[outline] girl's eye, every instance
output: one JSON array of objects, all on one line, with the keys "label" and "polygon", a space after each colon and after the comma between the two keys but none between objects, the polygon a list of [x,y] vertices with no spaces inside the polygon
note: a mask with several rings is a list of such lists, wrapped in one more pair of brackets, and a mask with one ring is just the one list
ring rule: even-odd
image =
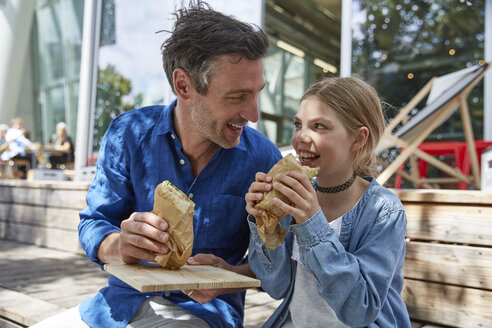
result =
[{"label": "girl's eye", "polygon": [[314,125],[316,129],[326,129],[326,128],[323,124],[317,123]]}]

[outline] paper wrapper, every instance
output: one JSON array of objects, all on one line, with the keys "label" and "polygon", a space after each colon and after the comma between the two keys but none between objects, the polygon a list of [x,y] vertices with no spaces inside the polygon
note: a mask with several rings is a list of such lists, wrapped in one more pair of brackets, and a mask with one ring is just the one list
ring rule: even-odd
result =
[{"label": "paper wrapper", "polygon": [[[262,217],[256,216],[257,230],[260,237],[268,249],[275,249],[283,243],[287,230],[278,223],[285,217],[286,213],[273,204],[273,199],[278,198],[288,204],[292,204],[286,196],[279,192],[272,189],[271,191],[265,192],[262,201],[255,206],[256,209],[263,209]],[[307,166],[303,166],[295,158],[292,154],[288,154],[273,166],[267,174],[272,177],[274,183],[276,180],[276,175],[294,171],[303,172],[311,180],[318,172],[318,168],[311,168]]]},{"label": "paper wrapper", "polygon": [[166,244],[170,250],[167,254],[156,254],[155,261],[159,263],[162,267],[173,269],[177,269],[184,265],[192,253],[194,235],[193,230],[193,217],[195,204],[181,191],[170,182],[166,180],[156,187],[154,195],[154,204],[153,213],[165,219],[169,225],[168,231],[169,239]]}]

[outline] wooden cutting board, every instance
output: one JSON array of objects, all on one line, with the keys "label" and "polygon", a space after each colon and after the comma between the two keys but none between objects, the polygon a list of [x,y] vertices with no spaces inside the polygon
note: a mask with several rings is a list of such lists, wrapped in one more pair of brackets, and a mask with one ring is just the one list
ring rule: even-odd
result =
[{"label": "wooden cutting board", "polygon": [[260,280],[255,279],[220,268],[206,265],[185,265],[177,270],[172,270],[164,268],[157,263],[133,264],[106,264],[104,267],[105,271],[115,276],[134,288],[142,292],[157,292],[188,289],[204,289],[227,288],[251,288],[260,286]]}]

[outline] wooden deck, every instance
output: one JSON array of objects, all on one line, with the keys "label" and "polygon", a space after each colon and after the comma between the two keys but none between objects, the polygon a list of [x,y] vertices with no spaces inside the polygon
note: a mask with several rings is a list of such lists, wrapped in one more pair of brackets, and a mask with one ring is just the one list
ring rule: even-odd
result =
[{"label": "wooden deck", "polygon": [[[75,306],[93,295],[101,288],[107,285],[108,274],[87,259],[79,245],[77,227],[79,220],[78,212],[84,207],[88,183],[60,182],[39,182],[0,180],[0,328],[24,327]],[[465,242],[476,246],[476,240],[486,241],[487,251],[481,250],[481,257],[488,261],[479,260],[480,268],[486,268],[490,273],[490,254],[490,247],[491,235],[488,223],[492,214],[488,196],[483,196],[485,205],[478,208],[461,209],[462,202],[473,202],[476,193],[471,192],[455,195],[447,192],[423,191],[397,192],[408,212],[410,237],[419,239],[409,244],[408,254],[415,254],[416,247],[424,240],[442,240],[426,235],[439,233],[448,245],[455,240],[445,239],[453,235],[463,235],[463,228],[470,228],[474,218],[481,220],[480,234]],[[421,290],[413,292],[410,283],[420,277],[407,276],[404,295],[411,296],[419,301],[419,308],[435,312],[436,316],[419,315],[414,302],[407,298],[407,305],[413,314],[411,318],[462,327],[472,327],[466,321],[465,311],[478,300],[490,307],[490,297],[472,297],[470,302],[462,302],[461,297],[455,300],[444,292],[438,293],[437,304],[422,303],[425,299]],[[250,289],[246,296],[245,328],[261,327],[280,302],[272,299],[266,294]],[[451,210],[432,212],[439,206],[421,205],[427,202],[441,202],[442,197],[458,206]],[[447,266],[441,265],[443,261],[457,262],[454,256],[441,260],[439,275],[436,282],[443,286],[441,276],[449,276]],[[436,275],[434,261],[427,261],[425,267],[425,281]],[[474,292],[479,287],[487,286],[484,292],[490,295],[490,283],[484,284],[485,278],[479,281],[483,286],[469,285]],[[454,307],[446,307],[443,302],[453,301]],[[416,328],[424,326],[413,321],[412,327]],[[461,319],[449,320],[451,314]],[[467,224],[463,227],[463,217],[467,217]],[[446,225],[441,222],[446,213]],[[491,326],[487,323],[473,327]],[[5,318],[20,324],[9,323]],[[461,271],[456,271],[461,280]],[[420,236],[420,232],[425,233],[424,237]],[[429,328],[438,326],[424,325]],[[491,313],[487,310],[480,313]],[[430,243],[434,247],[441,246]],[[418,206],[424,207],[419,211]]]},{"label": "wooden deck", "polygon": [[[4,240],[0,240],[0,317],[17,318],[19,323],[27,326],[45,318],[75,306],[93,295],[101,288],[107,285],[108,274],[101,270],[82,255]],[[245,314],[245,328],[256,328],[261,326],[281,301],[272,300],[267,294],[253,289],[247,291]],[[31,313],[33,317],[26,321],[20,316],[27,312]],[[19,327],[15,325],[3,325],[0,319],[0,327]]]}]

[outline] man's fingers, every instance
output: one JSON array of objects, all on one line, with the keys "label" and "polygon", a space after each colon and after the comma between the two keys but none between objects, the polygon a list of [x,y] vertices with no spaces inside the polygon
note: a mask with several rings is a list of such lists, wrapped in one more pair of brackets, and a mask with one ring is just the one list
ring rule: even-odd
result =
[{"label": "man's fingers", "polygon": [[158,216],[151,212],[135,212],[130,216],[129,220],[132,221],[139,222],[143,222],[148,224],[158,229],[163,231],[167,231],[168,227],[168,223],[165,219]]},{"label": "man's fingers", "polygon": [[[167,232],[163,230],[156,228],[155,225],[149,224],[148,221],[140,221],[138,215],[132,218],[133,214],[128,220],[124,220],[121,224],[121,228],[122,232],[129,234],[133,234],[143,236],[147,238],[152,239],[160,243],[165,243],[169,240],[169,236]],[[144,245],[139,243],[139,240],[133,243],[138,246],[139,245]],[[165,224],[167,225],[167,221]]]},{"label": "man's fingers", "polygon": [[226,261],[221,258],[212,254],[208,254],[200,253],[194,256],[189,258],[187,261],[188,264],[193,265],[209,265],[226,269],[228,269],[229,263],[228,265]]},{"label": "man's fingers", "polygon": [[[153,239],[140,234],[129,233],[125,231],[122,231],[120,238],[122,245],[128,244],[140,249],[147,250],[153,252],[166,254],[169,250],[169,249],[164,242],[160,242]],[[168,241],[168,236],[162,239],[167,239]],[[167,234],[168,233],[162,233]]]},{"label": "man's fingers", "polygon": [[120,251],[123,261],[128,264],[133,264],[137,263],[141,260],[152,262],[155,261],[155,254],[147,250],[140,248],[130,244],[126,244],[121,246]]}]

